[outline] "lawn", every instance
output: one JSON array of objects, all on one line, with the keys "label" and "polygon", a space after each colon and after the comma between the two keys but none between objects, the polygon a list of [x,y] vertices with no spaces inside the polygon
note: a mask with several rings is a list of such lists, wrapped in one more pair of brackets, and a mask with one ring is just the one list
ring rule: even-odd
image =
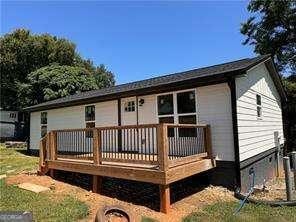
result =
[{"label": "lawn", "polygon": [[[20,189],[14,185],[6,185],[4,178],[0,182],[0,211],[29,211],[33,212],[34,221],[75,221],[84,218],[88,215],[89,211],[87,204],[70,195],[58,196],[52,191],[38,194]],[[246,204],[239,214],[234,217],[233,213],[238,206],[238,201],[236,202],[222,202],[207,206],[196,212],[187,216],[183,220],[183,222],[193,222],[197,221],[204,222],[210,221],[215,222],[258,222],[256,221],[265,222],[273,221],[282,222],[296,222],[296,207],[280,207],[276,208],[260,205]],[[6,174],[8,175],[17,174],[24,171],[36,171],[38,164],[38,157],[29,156],[25,154],[25,149],[7,149],[3,146],[0,146],[0,174]],[[156,222],[157,220],[143,216],[142,222]]]},{"label": "lawn", "polygon": [[45,193],[39,194],[24,190],[20,189],[16,186],[10,185],[6,185],[3,178],[0,182],[0,189],[1,193],[0,198],[0,211],[28,211],[33,212],[33,217],[35,221],[59,221],[64,222],[69,221],[76,221],[85,217],[88,215],[88,206],[82,202],[71,196],[66,196],[57,201],[55,197],[50,192],[46,194]]},{"label": "lawn", "polygon": [[239,214],[234,216],[233,214],[235,210],[238,206],[238,202],[223,202],[212,205],[206,207],[200,211],[192,214],[184,218],[183,222],[209,222],[207,221],[216,222],[261,222],[268,222],[272,221],[281,222],[296,222],[296,207],[272,207],[261,205],[250,204],[246,204]]},{"label": "lawn", "polygon": [[[54,192],[35,193],[21,189],[14,185],[5,185],[5,179],[0,179],[0,211],[28,211],[33,212],[33,217],[35,221],[76,221],[87,216],[89,210],[86,204],[78,200],[74,196],[67,195],[57,198]],[[36,171],[38,164],[38,157],[34,157],[26,155],[25,148],[19,148],[15,149],[11,148],[8,149],[1,145],[0,150],[0,166],[1,164],[0,174],[5,174],[10,175],[19,173],[25,171]]]},{"label": "lawn", "polygon": [[29,171],[36,170],[38,166],[38,157],[35,157],[26,155],[26,148],[15,148],[17,149],[11,148],[7,148],[3,145],[0,145],[0,175],[3,174],[8,174],[6,175],[12,174],[16,174],[22,171]]}]

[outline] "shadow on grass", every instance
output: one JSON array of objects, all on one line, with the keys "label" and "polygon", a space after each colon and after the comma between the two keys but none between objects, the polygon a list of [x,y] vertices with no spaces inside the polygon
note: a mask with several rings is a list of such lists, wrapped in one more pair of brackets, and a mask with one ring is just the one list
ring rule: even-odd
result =
[{"label": "shadow on grass", "polygon": [[28,148],[6,148],[9,149],[13,149],[17,152],[23,155],[30,156],[36,156],[38,155],[34,155],[30,153],[27,149]]},{"label": "shadow on grass", "polygon": [[[119,200],[139,205],[145,206],[153,210],[158,211],[160,202],[159,195],[159,189],[158,185],[147,183],[104,177],[103,180],[102,191],[101,195],[113,198],[119,199]],[[201,191],[209,185],[208,175],[205,173],[196,175],[174,183],[170,186],[171,190],[171,203],[174,203],[183,199],[189,196]],[[87,190],[91,190],[92,178],[90,175],[74,173],[60,171],[55,174],[55,179],[74,185],[78,186]]]}]

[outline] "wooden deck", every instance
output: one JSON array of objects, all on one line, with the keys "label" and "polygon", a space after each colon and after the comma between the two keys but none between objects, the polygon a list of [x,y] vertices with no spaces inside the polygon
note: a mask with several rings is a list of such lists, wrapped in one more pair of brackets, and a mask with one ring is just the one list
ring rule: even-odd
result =
[{"label": "wooden deck", "polygon": [[169,189],[169,185],[174,182],[210,169],[215,168],[215,162],[212,156],[210,126],[208,125],[185,125],[163,124],[146,124],[148,125],[125,126],[104,127],[89,129],[78,129],[56,130],[49,132],[40,142],[40,174],[44,174],[49,171],[52,177],[55,170],[61,170],[88,174],[93,175],[93,188],[94,192],[100,192],[100,178],[104,176],[152,183],[159,185],[161,203],[160,210],[166,214],[169,210],[170,206]]}]

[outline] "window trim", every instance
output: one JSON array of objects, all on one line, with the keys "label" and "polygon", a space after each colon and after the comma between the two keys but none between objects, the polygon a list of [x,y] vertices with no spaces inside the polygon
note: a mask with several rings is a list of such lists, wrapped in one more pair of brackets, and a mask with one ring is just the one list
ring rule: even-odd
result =
[{"label": "window trim", "polygon": [[[85,124],[85,128],[87,128],[87,124],[90,123],[94,123],[94,127],[96,127],[96,105],[94,104],[87,104],[89,105],[85,105],[84,108],[84,116]],[[94,106],[94,120],[86,120],[86,107],[90,107],[88,106]],[[89,131],[85,133],[86,138],[93,138],[93,133]]]},{"label": "window trim", "polygon": [[[84,108],[84,116],[85,126],[86,128],[86,123],[96,123],[96,105],[94,104],[87,104],[89,105],[85,105]],[[85,116],[86,114],[86,107],[90,107],[88,106],[94,106],[94,111],[95,113],[94,118],[95,116],[94,120],[86,120]]]},{"label": "window trim", "polygon": [[[256,112],[257,120],[262,120],[262,95],[261,95],[258,93],[256,93],[256,100],[255,98],[256,102]],[[260,108],[260,114],[258,117],[258,108]],[[260,106],[258,103],[258,98],[260,98]]]},{"label": "window trim", "polygon": [[[124,112],[130,112],[128,113],[133,112],[137,111],[136,110],[136,101],[131,99],[131,100],[124,101],[124,105],[123,109],[124,107]],[[130,102],[131,103],[133,103],[133,105],[131,105],[131,109],[132,108],[134,109],[128,110]],[[126,109],[127,107],[127,111]]]},{"label": "window trim", "polygon": [[[198,124],[198,112],[197,93],[197,88],[190,88],[192,89],[187,89],[175,91],[160,93],[161,94],[156,94],[155,97],[156,109],[157,123],[159,123],[159,118],[164,117],[172,117],[174,118],[174,122],[175,124],[179,123],[179,116],[183,116],[196,115],[196,124]],[[194,91],[195,95],[195,113],[182,113],[178,114],[177,99],[177,94],[180,93],[187,92],[191,92],[189,91]],[[158,97],[164,95],[168,95],[171,94],[173,95],[173,114],[169,114],[161,115],[158,114]]]},{"label": "window trim", "polygon": [[[175,108],[174,103],[175,103],[174,101],[175,97],[174,99],[174,94],[172,93],[164,93],[156,95],[156,112],[158,116],[165,116],[169,117],[175,114],[175,110],[174,110]],[[171,114],[159,114],[158,111],[159,110],[158,107],[158,97],[162,96],[166,96],[167,95],[172,95],[173,97],[173,113]]]},{"label": "window trim", "polygon": [[12,112],[10,113],[9,114],[9,118],[14,119],[16,118],[16,113]]},{"label": "window trim", "polygon": [[[44,111],[40,112],[40,138],[43,138],[44,136],[42,136],[42,127],[46,127],[46,134],[45,135],[47,134],[48,130],[48,112],[47,111]],[[46,113],[46,123],[42,123],[42,113]]]},{"label": "window trim", "polygon": [[[196,95],[197,97],[196,89],[192,90],[180,91],[176,93],[176,102],[177,102],[176,104],[177,108],[176,106],[177,110],[176,111],[179,116],[184,114],[185,115],[193,114],[193,116],[196,112],[197,114],[197,104]],[[178,113],[178,103],[177,105],[178,101],[178,94],[182,93],[191,92],[193,91],[194,95],[195,108],[195,112],[183,113]]]},{"label": "window trim", "polygon": [[[84,118],[85,122],[95,122],[96,120],[96,105],[94,104],[87,104],[89,105],[85,105],[84,108]],[[90,107],[88,106],[93,106],[94,108],[94,120],[86,120],[86,107]]]}]

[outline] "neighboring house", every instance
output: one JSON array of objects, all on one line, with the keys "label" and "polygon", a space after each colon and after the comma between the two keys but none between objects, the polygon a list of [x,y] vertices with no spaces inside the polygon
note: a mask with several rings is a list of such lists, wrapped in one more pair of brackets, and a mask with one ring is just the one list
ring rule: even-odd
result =
[{"label": "neighboring house", "polygon": [[24,124],[23,113],[16,111],[6,111],[1,109],[0,112],[0,137],[1,141],[12,140],[16,140],[23,139],[23,133]]},{"label": "neighboring house", "polygon": [[[216,167],[210,171],[214,183],[224,185],[241,186],[244,191],[249,185],[249,170],[252,166],[256,175],[256,184],[262,184],[266,180],[275,176],[276,164],[276,154],[274,132],[278,132],[280,139],[280,145],[284,144],[282,112],[282,104],[286,102],[286,96],[279,76],[269,55],[249,58],[213,66],[186,71],[98,90],[81,93],[36,105],[27,108],[30,113],[30,150],[38,151],[40,138],[51,130],[102,127],[102,126],[135,125],[158,123],[193,124],[209,124],[211,129],[213,155],[216,161]],[[135,151],[133,147],[126,151]]]}]

